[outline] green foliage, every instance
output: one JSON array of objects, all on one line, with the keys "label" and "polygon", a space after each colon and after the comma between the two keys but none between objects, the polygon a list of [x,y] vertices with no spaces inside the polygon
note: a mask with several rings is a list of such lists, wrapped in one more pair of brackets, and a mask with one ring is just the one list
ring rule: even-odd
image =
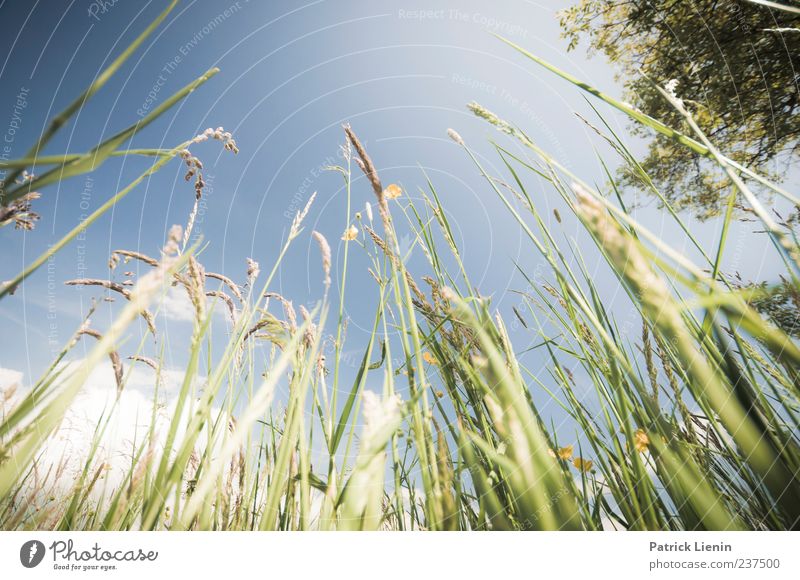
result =
[{"label": "green foliage", "polygon": [[[800,96],[798,89],[800,62],[800,14],[737,0],[723,0],[632,2],[613,0],[583,0],[560,14],[563,32],[572,50],[584,39],[592,50],[604,54],[616,67],[625,88],[625,98],[645,113],[681,130],[688,130],[680,114],[659,93],[653,85],[672,86],[705,134],[731,159],[774,180],[780,178],[800,151]],[[667,199],[679,208],[689,208],[703,219],[719,214],[725,208],[728,183],[717,164],[705,163],[698,155],[688,155],[672,141],[658,135],[652,142],[642,165]],[[640,176],[627,171],[620,176],[624,185],[641,186]],[[631,130],[638,135],[649,136],[643,126],[634,123]]]},{"label": "green foliage", "polygon": [[751,284],[743,288],[750,290],[763,290],[760,294],[755,296],[750,302],[754,308],[790,336],[800,339],[800,293],[794,285],[784,280],[777,288],[768,289],[766,282],[757,285]]}]

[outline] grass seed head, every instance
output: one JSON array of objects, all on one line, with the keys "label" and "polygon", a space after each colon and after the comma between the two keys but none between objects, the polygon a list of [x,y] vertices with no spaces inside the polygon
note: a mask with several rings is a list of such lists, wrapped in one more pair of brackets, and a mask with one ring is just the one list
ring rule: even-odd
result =
[{"label": "grass seed head", "polygon": [[312,236],[317,243],[319,247],[322,260],[323,271],[325,276],[324,281],[326,288],[330,286],[331,280],[330,274],[332,261],[330,245],[328,243],[324,235],[317,231],[313,231]]},{"label": "grass seed head", "polygon": [[458,132],[451,128],[448,128],[447,133],[450,139],[451,139],[456,143],[459,145],[463,146],[465,144],[463,139]]}]

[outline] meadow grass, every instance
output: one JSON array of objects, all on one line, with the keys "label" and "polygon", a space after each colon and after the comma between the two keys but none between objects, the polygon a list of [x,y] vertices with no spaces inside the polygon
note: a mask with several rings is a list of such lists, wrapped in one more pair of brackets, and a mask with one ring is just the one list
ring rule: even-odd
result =
[{"label": "meadow grass", "polygon": [[[797,197],[729,160],[706,138],[675,99],[694,135],[673,130],[517,47],[527,57],[726,171],[732,187],[718,246],[705,249],[662,195],[659,200],[704,261],[695,263],[636,220],[627,209],[612,177],[602,192],[575,176],[520,130],[474,102],[469,108],[526,150],[524,157],[499,141],[494,146],[506,175],[490,175],[456,130],[448,133],[485,179],[485,189],[498,197],[551,271],[545,279],[518,268],[529,283],[512,314],[534,338],[548,373],[532,373],[512,345],[506,319],[473,286],[433,182],[412,202],[395,184],[385,185],[356,133],[346,125],[342,175],[346,196],[345,245],[337,295],[331,295],[331,247],[323,235],[302,227],[314,198],[296,217],[274,264],[268,270],[249,260],[247,279],[240,282],[205,270],[189,241],[196,208],[184,229],[174,228],[158,258],[121,250],[111,256],[112,272],[120,260],[136,260],[151,271],[131,286],[100,278],[75,279],[71,284],[103,287],[127,300],[114,323],[102,332],[84,323],[29,391],[0,397],[0,529],[205,530],[737,530],[794,529],[800,524],[800,351],[794,339],[753,308],[752,302],[772,289],[743,290],[720,270],[735,201],[745,203],[764,226],[786,268],[785,283],[797,290],[798,248],[794,233],[775,221],[747,184],[755,182],[796,204]],[[127,468],[118,482],[109,485],[99,443],[115,419],[120,399],[100,419],[78,474],[65,492],[62,481],[68,460],[47,464],[42,453],[94,368],[110,357],[121,394],[135,364],[154,370],[156,395],[148,428],[133,443]],[[40,149],[128,58],[161,20],[155,22],[56,120],[26,158],[5,163],[12,171],[4,207],[48,185],[90,171],[110,155],[153,155],[153,165],[1,289],[5,301],[28,276],[148,176],[176,158],[183,159],[199,200],[203,194],[202,165],[188,148],[210,138],[237,152],[231,135],[214,128],[169,150],[121,150],[137,127],[127,128],[88,153],[37,158]],[[165,361],[122,343],[133,321],[143,316],[152,335],[158,333],[151,306],[170,285],[187,294],[195,314],[186,367],[165,428],[157,429],[159,376]],[[559,241],[528,192],[532,179],[563,200],[588,233],[640,318],[635,336],[621,330],[575,244]],[[353,384],[346,384],[340,368],[346,337],[348,259],[355,250],[367,254],[378,304]],[[277,272],[293,241],[309,234],[318,244],[325,292],[310,313],[272,290]],[[545,393],[574,426],[576,441],[559,442],[549,416],[534,403],[533,392]],[[375,196],[367,220],[356,220],[351,203],[353,171],[363,172]],[[606,124],[600,132],[654,196],[660,195],[625,144]],[[425,272],[409,270],[398,239],[407,233],[428,259]],[[223,345],[211,343],[214,306],[225,308],[230,328]],[[151,121],[212,76],[212,70],[154,110]],[[84,335],[97,341],[76,366],[66,362]],[[39,177],[19,179],[33,163],[52,167]],[[279,385],[289,393],[285,408],[277,412],[274,395]],[[333,341],[334,362],[323,357],[327,340]],[[321,447],[327,463],[311,461]],[[366,383],[382,385],[380,394],[366,389]]]}]

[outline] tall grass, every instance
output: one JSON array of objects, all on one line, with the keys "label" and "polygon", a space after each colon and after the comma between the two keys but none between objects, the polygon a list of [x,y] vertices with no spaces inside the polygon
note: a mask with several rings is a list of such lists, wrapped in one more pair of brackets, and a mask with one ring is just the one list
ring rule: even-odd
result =
[{"label": "tall grass", "polygon": [[[346,189],[345,250],[337,297],[329,295],[331,260],[329,242],[316,231],[325,291],[311,313],[274,292],[272,282],[291,244],[301,235],[309,207],[298,213],[275,263],[262,275],[260,266],[249,260],[248,278],[240,283],[205,270],[187,236],[174,229],[159,258],[119,250],[111,260],[134,259],[152,269],[131,291],[101,278],[72,281],[120,293],[129,301],[115,322],[102,332],[84,324],[28,392],[4,397],[0,426],[0,525],[3,529],[426,530],[680,530],[795,529],[800,521],[800,372],[800,350],[794,340],[752,308],[751,302],[769,291],[743,291],[719,270],[732,213],[728,212],[718,247],[704,248],[662,197],[667,210],[705,261],[696,265],[631,216],[612,182],[600,192],[571,173],[525,134],[475,103],[469,108],[526,149],[524,157],[499,140],[494,146],[507,174],[491,176],[456,131],[449,134],[483,176],[486,188],[499,198],[551,272],[543,279],[518,267],[530,283],[511,313],[531,334],[547,363],[547,377],[526,367],[512,346],[506,318],[473,288],[435,185],[429,181],[420,201],[410,201],[395,184],[386,186],[356,133],[346,126],[342,175]],[[157,396],[148,429],[137,437],[122,478],[110,485],[99,449],[105,430],[113,424],[121,399],[99,419],[90,450],[74,482],[63,488],[64,463],[47,464],[43,459],[48,442],[93,369],[109,355],[115,363],[119,393],[124,392],[132,364],[152,367],[157,391],[164,357],[146,358],[134,347],[125,373],[119,352],[129,324],[140,315],[154,326],[149,306],[170,284],[187,293],[195,312],[186,368],[165,429],[156,429]],[[798,248],[794,233],[773,222],[745,180],[760,182],[795,202],[797,198],[727,160],[686,115],[695,136],[679,134],[524,51],[525,55],[655,130],[670,136],[729,172],[732,200],[744,200],[762,221],[786,267],[786,283],[797,289]],[[639,314],[635,337],[620,328],[583,260],[587,250],[559,241],[527,190],[531,179],[543,182],[576,215]],[[370,262],[378,306],[355,379],[347,386],[339,363],[345,344],[348,255],[363,251]],[[8,163],[20,173],[31,164],[53,163],[52,171],[11,189],[4,206],[44,185],[90,170],[108,155],[137,153],[119,149],[133,133],[128,128],[90,153]],[[193,175],[202,167],[188,150],[201,136],[170,150],[144,151],[157,159],[149,171],[111,199],[75,231],[87,226],[148,175],[179,156]],[[352,165],[364,173],[375,197],[376,219],[358,221],[351,209]],[[534,392],[547,394],[574,426],[575,440],[558,441],[549,416],[534,403]],[[408,270],[398,239],[408,233],[428,258],[425,271]],[[211,319],[218,300],[230,315],[226,344],[212,348]],[[652,193],[659,194],[622,141],[607,127],[606,137]],[[1,299],[71,239],[70,234],[3,288]],[[78,366],[65,364],[79,339],[89,334],[99,340]],[[279,384],[290,394],[284,410],[277,413],[274,401]],[[177,94],[158,113],[204,82],[208,74]],[[323,357],[327,336],[333,337],[334,362]],[[207,132],[235,151],[230,134]],[[55,131],[78,108],[70,107],[53,125]],[[101,89],[105,74],[78,101]],[[202,357],[208,357],[208,377],[200,378]],[[326,463],[311,462],[321,447]],[[368,383],[382,385],[380,393],[365,389]],[[49,139],[48,131],[30,157]]]}]

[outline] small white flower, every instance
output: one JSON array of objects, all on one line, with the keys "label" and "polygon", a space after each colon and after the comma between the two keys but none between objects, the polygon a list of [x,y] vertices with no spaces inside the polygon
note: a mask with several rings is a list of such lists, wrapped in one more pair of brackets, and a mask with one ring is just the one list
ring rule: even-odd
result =
[{"label": "small white flower", "polygon": [[341,239],[344,241],[352,241],[357,239],[359,231],[354,225],[350,225],[348,229],[346,229]]}]

